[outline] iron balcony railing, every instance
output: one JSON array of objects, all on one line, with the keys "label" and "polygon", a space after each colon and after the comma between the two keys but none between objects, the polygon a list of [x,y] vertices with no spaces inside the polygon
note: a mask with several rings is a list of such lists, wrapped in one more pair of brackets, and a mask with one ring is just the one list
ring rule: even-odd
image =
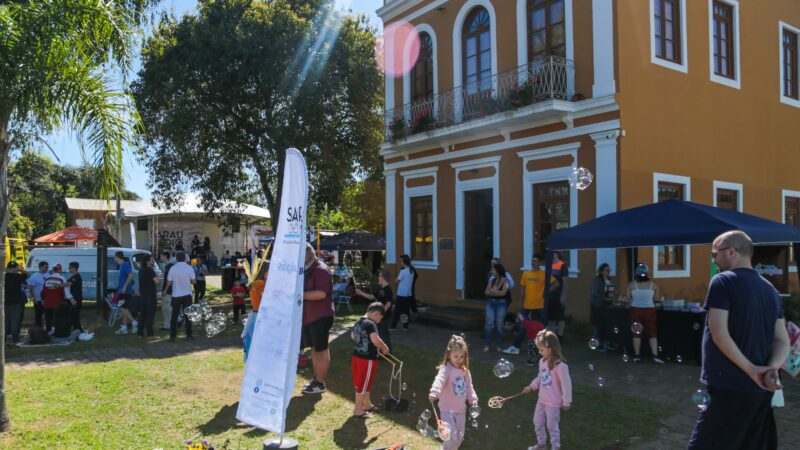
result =
[{"label": "iron balcony railing", "polygon": [[413,102],[385,111],[385,141],[396,142],[412,135],[454,125],[548,100],[568,100],[571,96],[574,77],[574,62],[557,56],[540,57],[527,64],[506,72],[440,93],[431,98]]}]

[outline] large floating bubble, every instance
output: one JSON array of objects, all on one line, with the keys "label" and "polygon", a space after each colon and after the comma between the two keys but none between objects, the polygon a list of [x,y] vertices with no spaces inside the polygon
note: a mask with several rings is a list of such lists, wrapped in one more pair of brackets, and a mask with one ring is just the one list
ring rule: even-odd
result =
[{"label": "large floating bubble", "polygon": [[495,364],[493,368],[493,374],[499,378],[505,378],[511,375],[514,370],[514,365],[509,361],[501,357]]}]

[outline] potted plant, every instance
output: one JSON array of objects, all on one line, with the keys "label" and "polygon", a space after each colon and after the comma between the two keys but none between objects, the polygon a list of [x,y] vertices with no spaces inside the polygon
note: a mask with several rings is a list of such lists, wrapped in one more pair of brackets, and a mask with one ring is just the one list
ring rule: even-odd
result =
[{"label": "potted plant", "polygon": [[433,117],[433,113],[432,108],[424,108],[414,114],[411,123],[411,133],[414,134],[421,132],[428,131],[433,128],[435,121]]},{"label": "potted plant", "polygon": [[406,131],[406,122],[404,117],[400,116],[393,119],[389,126],[392,142],[396,142],[396,141],[405,137]]}]

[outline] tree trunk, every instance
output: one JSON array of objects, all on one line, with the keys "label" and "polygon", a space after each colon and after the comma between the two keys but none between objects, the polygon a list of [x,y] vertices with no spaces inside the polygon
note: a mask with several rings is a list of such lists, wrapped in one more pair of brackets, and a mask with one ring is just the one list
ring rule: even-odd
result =
[{"label": "tree trunk", "polygon": [[[7,234],[9,219],[8,172],[11,142],[7,132],[7,121],[0,121],[0,260],[5,262],[6,250],[5,241]],[[6,334],[5,325],[5,266],[0,277],[0,432],[7,432],[10,428],[10,419],[7,408],[5,390],[5,338]]]}]

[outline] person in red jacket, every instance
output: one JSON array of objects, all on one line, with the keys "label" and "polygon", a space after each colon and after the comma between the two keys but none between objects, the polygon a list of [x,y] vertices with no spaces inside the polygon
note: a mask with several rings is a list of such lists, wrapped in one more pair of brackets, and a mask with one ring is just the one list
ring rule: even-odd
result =
[{"label": "person in red jacket", "polygon": [[234,317],[233,322],[238,323],[240,314],[244,315],[246,311],[245,302],[245,297],[247,293],[246,287],[242,286],[240,279],[236,279],[234,282],[234,285],[231,291],[233,306]]}]

